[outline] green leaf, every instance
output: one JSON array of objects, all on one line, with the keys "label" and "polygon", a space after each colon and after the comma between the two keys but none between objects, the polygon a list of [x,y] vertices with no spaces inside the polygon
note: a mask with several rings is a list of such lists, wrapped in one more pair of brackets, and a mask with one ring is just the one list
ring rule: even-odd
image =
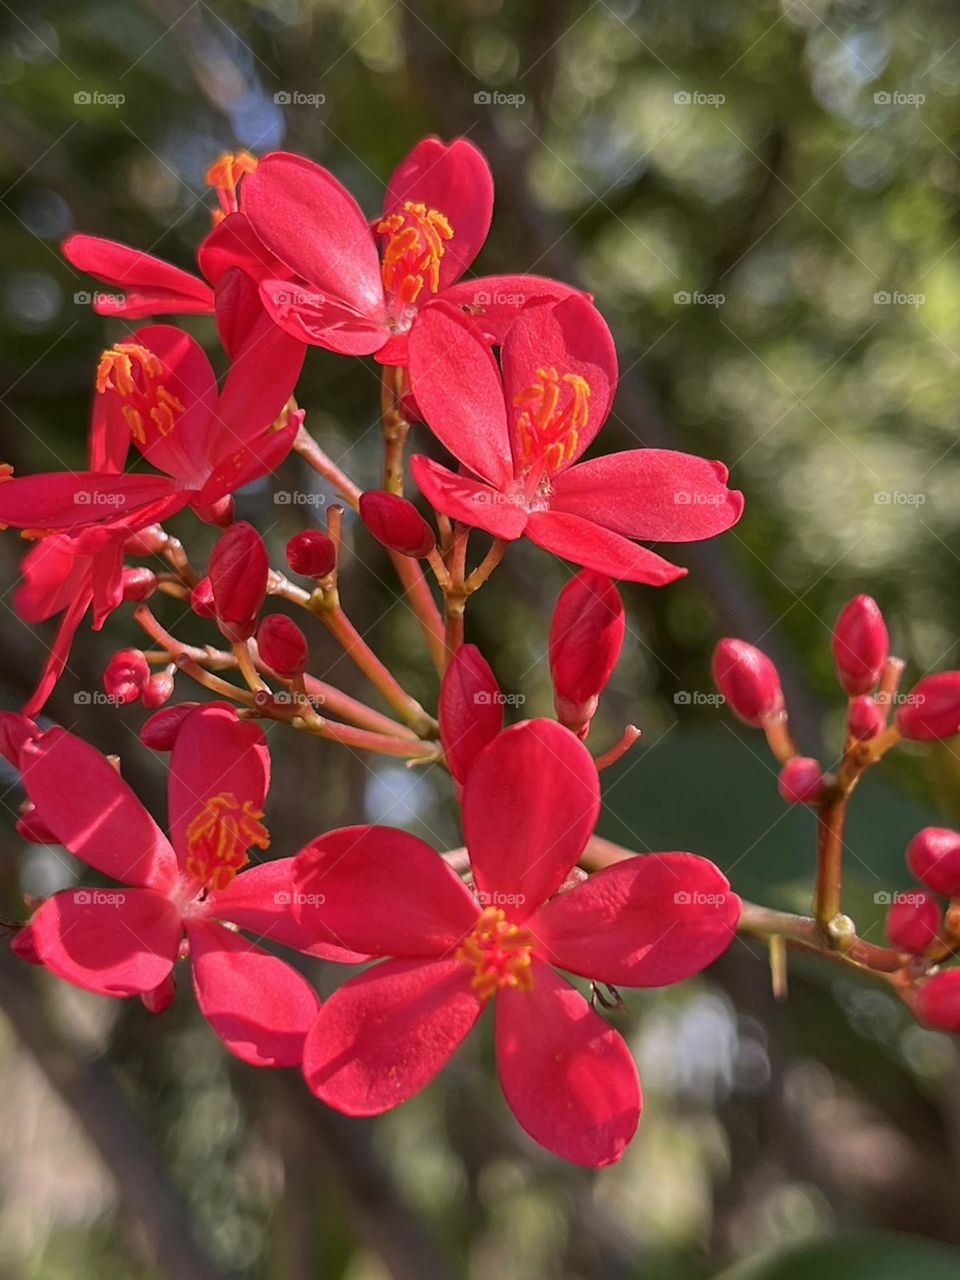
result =
[{"label": "green leaf", "polygon": [[918,1238],[890,1233],[863,1233],[788,1249],[755,1261],[739,1264],[717,1276],[714,1280],[814,1280],[887,1280],[956,1280],[960,1273],[960,1252]]}]

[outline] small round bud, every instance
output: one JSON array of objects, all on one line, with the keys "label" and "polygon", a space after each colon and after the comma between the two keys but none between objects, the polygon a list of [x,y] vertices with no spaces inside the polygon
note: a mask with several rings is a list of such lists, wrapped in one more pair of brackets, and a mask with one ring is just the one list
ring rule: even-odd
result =
[{"label": "small round bud", "polygon": [[917,741],[931,741],[949,737],[960,731],[960,670],[927,676],[919,682],[907,697],[896,713],[896,724],[902,736],[907,739]]},{"label": "small round bud", "polygon": [[389,549],[412,558],[424,558],[436,547],[435,534],[425,519],[411,502],[402,496],[383,491],[369,491],[361,495],[359,506],[360,515],[367,528],[378,541]]},{"label": "small round bud", "polygon": [[863,741],[876,737],[885,727],[886,719],[883,708],[869,695],[863,695],[851,699],[848,715],[848,733],[852,738]]},{"label": "small round bud", "polygon": [[129,649],[119,651],[113,655],[103,675],[103,687],[108,696],[114,701],[122,705],[136,701],[150,677],[150,669],[144,654],[140,649]]},{"label": "small round bud", "polygon": [[939,903],[932,893],[925,889],[897,894],[888,912],[885,926],[888,940],[896,949],[916,954],[924,952],[937,937],[942,919],[942,911]]},{"label": "small round bud", "polygon": [[124,544],[125,550],[132,555],[146,556],[159,554],[170,539],[161,526],[157,524],[149,526],[128,536]]},{"label": "small round bud", "polygon": [[122,583],[123,599],[127,601],[140,602],[145,600],[154,594],[157,584],[157,579],[155,573],[145,566],[125,567],[122,574]]},{"label": "small round bud", "polygon": [[960,969],[954,968],[937,974],[924,983],[917,994],[914,1004],[914,1011],[919,1021],[929,1027],[955,1032],[960,1030]]},{"label": "small round bud", "polygon": [[336,552],[335,545],[330,537],[318,530],[305,530],[290,539],[286,548],[287,563],[292,571],[303,576],[319,579],[325,577],[332,572],[336,565]]},{"label": "small round bud", "polygon": [[819,798],[823,784],[823,773],[819,762],[812,758],[797,756],[787,761],[783,766],[779,775],[778,786],[779,793],[787,804],[814,804]]},{"label": "small round bud", "polygon": [[189,701],[158,711],[147,720],[141,728],[139,736],[142,743],[152,750],[166,752],[172,749],[178,733],[186,716],[200,704],[194,701]]},{"label": "small round bud", "polygon": [[253,635],[258,615],[266,596],[269,571],[269,561],[263,540],[255,528],[247,522],[236,522],[220,537],[210,558],[209,575],[218,624],[224,636],[232,642],[241,642]]},{"label": "small round bud", "polygon": [[862,695],[872,691],[880,679],[889,651],[888,631],[879,607],[873,599],[866,595],[859,595],[851,600],[842,610],[833,631],[833,647],[838,680],[845,691],[852,696]]},{"label": "small round bud", "polygon": [[170,672],[162,671],[151,676],[142,691],[142,701],[145,708],[152,709],[162,707],[174,693],[174,676]]},{"label": "small round bud", "polygon": [[908,844],[906,857],[907,863],[913,875],[925,885],[948,899],[960,895],[960,833],[945,828],[927,827],[918,832]]},{"label": "small round bud", "polygon": [[258,653],[265,664],[282,679],[290,679],[303,674],[307,666],[309,653],[307,640],[301,628],[287,616],[280,614],[270,614],[261,621],[257,634]]},{"label": "small round bud", "polygon": [[748,725],[759,728],[765,719],[782,711],[784,701],[778,673],[772,661],[757,648],[741,640],[726,638],[717,643],[712,664],[713,677],[718,689],[736,715]]}]

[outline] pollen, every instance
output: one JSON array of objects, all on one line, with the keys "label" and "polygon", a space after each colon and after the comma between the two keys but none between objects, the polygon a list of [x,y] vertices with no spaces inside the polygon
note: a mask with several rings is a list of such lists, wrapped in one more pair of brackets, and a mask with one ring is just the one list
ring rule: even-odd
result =
[{"label": "pollen", "polygon": [[247,150],[239,150],[235,152],[225,152],[209,167],[205,175],[205,182],[214,189],[221,207],[212,213],[213,226],[217,226],[228,214],[237,212],[239,208],[237,188],[241,178],[246,174],[252,173],[258,165],[258,159]]},{"label": "pollen", "polygon": [[263,813],[255,809],[250,801],[239,802],[233,793],[225,792],[212,797],[192,820],[187,830],[187,871],[211,891],[223,890],[249,861],[248,848],[267,849],[270,843],[269,833],[262,823]]},{"label": "pollen", "polygon": [[455,235],[446,215],[421,203],[406,201],[402,210],[389,215],[377,224],[376,233],[386,237],[382,265],[382,277],[385,288],[401,306],[414,305],[425,285],[431,294],[438,293],[440,266],[448,243]]},{"label": "pollen", "polygon": [[120,343],[103,353],[96,373],[96,391],[101,394],[110,391],[116,392],[124,401],[120,412],[133,438],[142,448],[171,432],[179,415],[184,412],[184,404],[163,384],[164,364],[152,351],[136,343]]},{"label": "pollen", "polygon": [[532,987],[532,951],[534,940],[529,930],[508,921],[503,910],[488,906],[482,912],[474,929],[457,951],[456,956],[475,970],[471,985],[483,1001],[489,1000],[505,987],[528,992]]},{"label": "pollen", "polygon": [[576,454],[581,433],[589,422],[590,384],[579,374],[565,373],[561,376],[554,367],[539,368],[534,382],[515,396],[514,405],[520,410],[516,425],[521,464],[528,469],[540,462],[547,473],[556,472],[569,463]]}]

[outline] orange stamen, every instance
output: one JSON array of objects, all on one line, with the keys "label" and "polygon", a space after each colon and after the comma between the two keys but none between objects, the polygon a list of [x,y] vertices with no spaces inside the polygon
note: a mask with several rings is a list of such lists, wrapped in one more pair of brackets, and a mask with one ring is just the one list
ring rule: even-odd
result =
[{"label": "orange stamen", "polygon": [[241,150],[235,152],[225,152],[208,168],[204,180],[215,190],[221,209],[212,212],[213,226],[218,225],[226,215],[237,212],[239,208],[237,193],[237,187],[242,176],[254,172],[259,161],[249,151]]},{"label": "orange stamen", "polygon": [[514,398],[514,405],[521,410],[516,424],[521,463],[528,468],[541,461],[546,472],[555,472],[572,460],[577,450],[580,433],[588,425],[590,385],[580,374],[566,373],[560,376],[554,367],[537,369],[537,379]]},{"label": "orange stamen", "polygon": [[187,830],[187,871],[212,891],[223,890],[249,861],[247,850],[251,847],[266,849],[270,843],[269,834],[261,821],[264,813],[255,809],[249,800],[240,803],[233,794],[224,792],[212,797],[192,820]]},{"label": "orange stamen", "polygon": [[134,440],[142,447],[171,433],[178,416],[185,411],[183,403],[160,381],[165,371],[162,361],[150,350],[136,343],[119,343],[103,353],[97,370],[96,389],[99,394],[113,390],[125,400],[121,412]]},{"label": "orange stamen", "polygon": [[440,212],[421,203],[406,201],[402,211],[393,212],[377,224],[376,232],[387,237],[383,253],[382,277],[385,288],[403,307],[416,302],[425,284],[432,295],[438,292],[440,265],[448,242],[454,238],[454,232],[447,218]]},{"label": "orange stamen", "polygon": [[456,957],[476,969],[471,985],[484,1002],[496,995],[504,987],[525,991],[532,990],[532,950],[534,939],[529,930],[507,921],[504,911],[494,907],[487,907],[482,912],[473,931],[456,952]]}]

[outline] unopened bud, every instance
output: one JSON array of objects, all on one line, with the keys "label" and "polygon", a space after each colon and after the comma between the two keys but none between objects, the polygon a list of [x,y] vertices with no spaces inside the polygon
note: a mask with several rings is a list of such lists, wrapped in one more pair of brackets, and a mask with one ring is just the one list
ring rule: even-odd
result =
[{"label": "unopened bud", "polygon": [[303,576],[319,579],[325,577],[332,572],[336,565],[336,550],[334,542],[330,537],[318,530],[305,530],[290,539],[286,548],[287,563],[292,571]]},{"label": "unopened bud", "polygon": [[359,507],[360,515],[367,528],[378,541],[389,549],[412,558],[424,558],[436,547],[435,534],[428,523],[413,504],[402,496],[384,491],[369,491],[360,496]]},{"label": "unopened bud", "polygon": [[119,651],[113,655],[103,675],[103,687],[108,696],[122,705],[136,701],[150,677],[150,669],[144,654],[140,649],[127,649]]},{"label": "unopened bud", "polygon": [[456,781],[462,783],[479,752],[498,735],[503,725],[503,699],[500,688],[488,663],[475,646],[464,644],[450,661],[442,682],[439,703],[439,719],[441,740],[447,765]]},{"label": "unopened bud", "polygon": [[880,679],[889,652],[889,636],[880,608],[872,598],[866,595],[860,595],[853,598],[841,612],[833,631],[833,648],[838,679],[844,690],[851,696],[863,695],[872,691]]},{"label": "unopened bud", "polygon": [[162,707],[170,698],[173,694],[175,686],[173,673],[162,671],[151,676],[142,690],[142,701],[145,708],[150,709]]},{"label": "unopened bud", "polygon": [[937,974],[924,983],[918,992],[913,1006],[915,1014],[920,1022],[930,1027],[954,1032],[960,1030],[960,969],[955,968]]},{"label": "unopened bud", "polygon": [[935,827],[927,827],[918,832],[909,843],[906,856],[908,866],[915,877],[928,887],[948,898],[960,895],[960,834],[950,829]]},{"label": "unopened bud", "polygon": [[225,637],[232,642],[242,642],[251,637],[255,629],[257,617],[266,596],[269,571],[268,555],[261,536],[253,526],[245,522],[236,522],[221,536],[210,558],[209,575],[218,624]]},{"label": "unopened bud", "polygon": [[823,786],[823,772],[819,762],[812,758],[796,756],[786,762],[781,769],[778,782],[779,793],[787,804],[813,804],[818,800]]},{"label": "unopened bud", "polygon": [[713,677],[718,689],[737,716],[752,727],[760,727],[765,719],[783,711],[784,701],[778,673],[772,661],[757,648],[741,640],[726,638],[717,643],[712,664]]},{"label": "unopened bud", "polygon": [[924,952],[937,937],[942,922],[942,911],[939,903],[933,894],[926,890],[918,890],[910,893],[897,895],[887,914],[886,933],[891,945],[900,950],[916,954]]},{"label": "unopened bud", "polygon": [[204,577],[191,589],[190,598],[190,606],[192,611],[200,617],[211,618],[216,617],[216,611],[210,577]]},{"label": "unopened bud", "polygon": [[156,751],[168,751],[172,749],[178,733],[186,716],[200,704],[191,700],[159,711],[148,719],[141,728],[139,736],[142,743],[149,748]]},{"label": "unopened bud", "polygon": [[555,706],[558,719],[575,733],[584,734],[596,710],[599,696],[607,684],[621,654],[625,631],[625,612],[619,592],[609,577],[585,568],[575,575],[559,594],[552,618],[549,646],[550,669],[555,691]]},{"label": "unopened bud", "polygon": [[159,524],[149,526],[128,536],[124,544],[125,549],[130,555],[146,556],[158,554],[163,550],[169,540],[168,536]]},{"label": "unopened bud", "polygon": [[928,676],[921,680],[907,697],[896,713],[896,724],[902,736],[907,739],[917,741],[930,741],[949,737],[960,731],[960,671],[952,671]]},{"label": "unopened bud", "polygon": [[876,737],[885,728],[886,718],[884,710],[870,695],[863,695],[851,699],[848,715],[848,732],[850,737],[862,741]]},{"label": "unopened bud", "polygon": [[148,599],[156,591],[157,581],[155,573],[145,566],[124,568],[122,575],[123,600],[138,602]]},{"label": "unopened bud", "polygon": [[261,621],[257,634],[257,641],[260,658],[282,679],[291,679],[302,674],[306,669],[309,654],[307,639],[300,627],[287,616],[280,614],[271,614]]}]

